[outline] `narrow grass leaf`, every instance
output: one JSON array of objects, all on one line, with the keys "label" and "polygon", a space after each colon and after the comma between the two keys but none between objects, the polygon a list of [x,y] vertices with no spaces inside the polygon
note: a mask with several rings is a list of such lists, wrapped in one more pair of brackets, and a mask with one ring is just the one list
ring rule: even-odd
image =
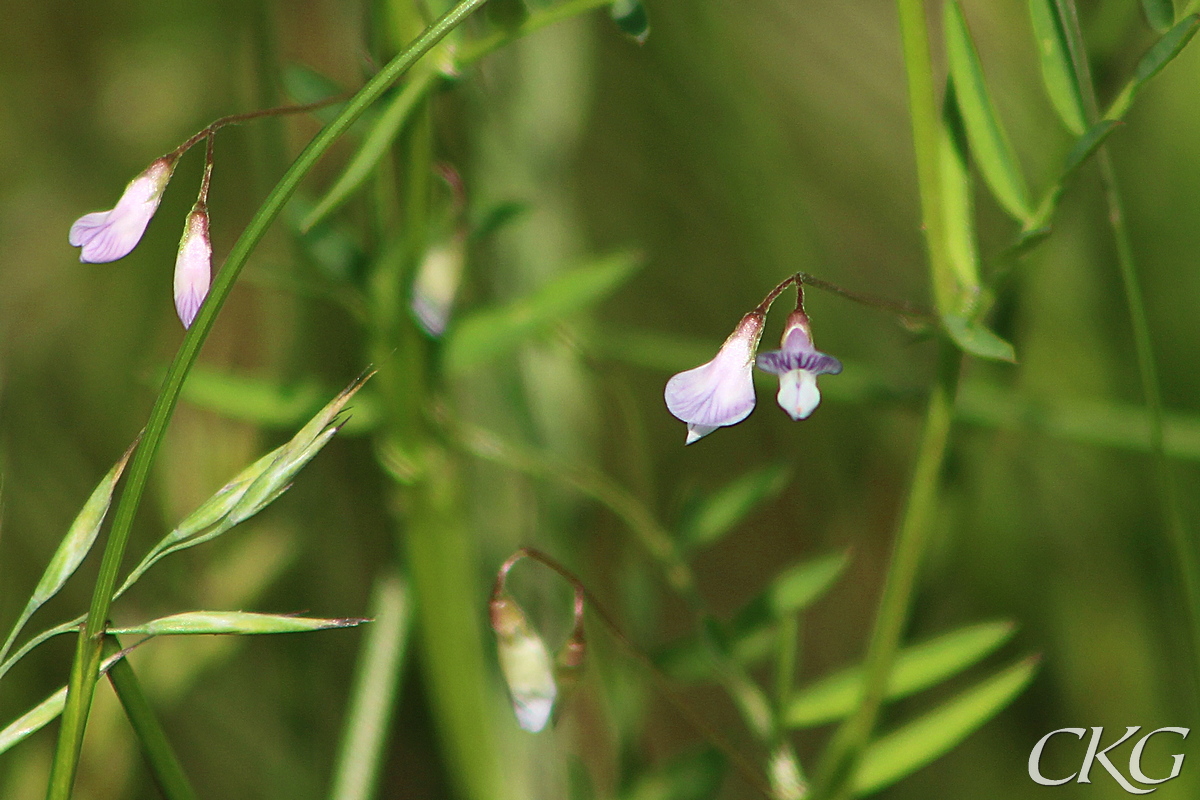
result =
[{"label": "narrow grass leaf", "polygon": [[640,265],[632,256],[623,253],[609,256],[562,274],[529,296],[504,306],[480,310],[468,315],[450,329],[446,340],[444,362],[448,371],[460,373],[515,349],[528,338],[543,332],[554,324],[601,301],[629,279]]},{"label": "narrow grass leaf", "polygon": [[1174,23],[1175,10],[1173,0],[1142,0],[1141,4],[1143,12],[1148,23],[1156,32],[1162,34],[1168,31]]},{"label": "narrow grass leaf", "polygon": [[[13,746],[39,730],[59,716],[64,709],[67,695],[67,687],[64,686],[0,731],[0,755]],[[100,666],[100,674],[106,672],[129,651],[125,650],[106,659]]]},{"label": "narrow grass leaf", "polygon": [[94,544],[110,506],[115,487],[137,443],[134,443],[102,479],[93,491],[64,536],[0,651],[0,663],[4,660],[23,627],[37,610],[58,593],[84,560]]},{"label": "narrow grass leaf", "polygon": [[217,634],[250,635],[304,632],[357,626],[368,620],[357,618],[329,619],[235,611],[193,611],[168,616],[133,626],[109,629],[108,633],[115,635],[212,635]]},{"label": "narrow grass leaf", "polygon": [[908,724],[868,745],[862,757],[852,783],[852,791],[855,796],[863,796],[884,788],[933,761],[956,746],[970,734],[996,715],[1022,692],[1034,675],[1039,660],[1037,656],[1024,659]]},{"label": "narrow grass leaf", "polygon": [[1000,337],[978,321],[957,315],[948,315],[943,318],[943,324],[955,343],[966,353],[988,360],[1006,361],[1012,363],[1016,362],[1015,352],[1012,345]]},{"label": "narrow grass leaf", "polygon": [[413,74],[388,103],[368,132],[361,145],[337,180],[300,224],[300,232],[306,232],[339,207],[364,185],[404,128],[405,124],[421,99],[425,97],[441,75],[434,70],[427,68]]},{"label": "narrow grass leaf", "polygon": [[968,160],[968,147],[965,128],[956,99],[953,81],[948,80],[943,105],[943,123],[939,148],[941,195],[947,250],[960,290],[967,295],[977,295],[980,283],[974,224],[974,208]]},{"label": "narrow grass leaf", "polygon": [[[937,684],[977,663],[995,650],[1012,636],[1015,627],[1009,622],[994,622],[970,626],[903,649],[898,655],[888,683],[886,698],[890,700],[904,697]],[[813,727],[847,717],[856,706],[862,693],[863,671],[860,665],[831,675],[798,691],[785,708],[785,723],[790,728]]]},{"label": "narrow grass leaf", "polygon": [[1177,56],[1188,43],[1200,25],[1200,15],[1192,14],[1180,21],[1157,41],[1138,63],[1133,76],[1113,102],[1104,116],[1108,119],[1114,120],[1122,118],[1127,112],[1134,98],[1144,85]]},{"label": "narrow grass leaf", "polygon": [[971,151],[985,180],[1001,206],[1022,223],[1032,216],[1028,193],[1013,150],[999,120],[986,86],[980,62],[960,7],[955,0],[947,0],[944,6],[944,20],[947,56],[956,96],[971,146]]},{"label": "narrow grass leaf", "polygon": [[650,30],[650,21],[644,5],[640,0],[615,0],[610,7],[610,15],[617,27],[627,36],[639,44],[643,44],[649,36]]},{"label": "narrow grass leaf", "polygon": [[1042,77],[1048,96],[1060,119],[1069,131],[1079,137],[1088,129],[1079,81],[1073,66],[1065,33],[1065,27],[1055,0],[1029,0],[1029,9],[1039,55]]},{"label": "narrow grass leaf", "polygon": [[699,502],[681,524],[682,544],[689,549],[711,545],[730,532],[756,508],[777,496],[788,484],[791,476],[789,467],[785,464],[776,464],[752,471],[710,494]]},{"label": "narrow grass leaf", "polygon": [[0,754],[39,730],[61,714],[65,704],[68,689],[64,686],[0,731]]}]

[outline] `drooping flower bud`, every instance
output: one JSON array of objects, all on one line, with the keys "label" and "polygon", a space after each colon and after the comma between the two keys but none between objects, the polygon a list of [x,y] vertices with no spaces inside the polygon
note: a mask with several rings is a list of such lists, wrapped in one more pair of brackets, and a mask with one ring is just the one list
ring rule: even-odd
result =
[{"label": "drooping flower bud", "polygon": [[423,329],[432,337],[440,338],[445,331],[460,284],[466,252],[465,237],[456,233],[449,239],[431,247],[420,264],[414,284],[411,305],[412,312]]},{"label": "drooping flower bud", "polygon": [[110,210],[85,214],[73,224],[69,233],[69,244],[81,248],[80,261],[87,263],[103,263],[118,260],[131,252],[140,240],[150,220],[157,209],[164,190],[172,175],[176,160],[175,156],[164,156],[156,160],[144,171],[130,182],[114,208]]},{"label": "drooping flower bud", "polygon": [[551,660],[544,642],[529,624],[523,612],[513,598],[505,593],[501,592],[494,595],[490,603],[491,624],[496,635],[500,666],[509,690],[519,725],[529,732],[540,732],[549,721],[558,692]]},{"label": "drooping flower bud", "polygon": [[762,312],[754,311],[744,316],[733,333],[727,339],[714,359],[696,368],[674,375],[665,387],[665,399],[668,409],[674,416],[687,423],[687,444],[691,444],[719,427],[733,425],[745,419],[756,406],[752,373],[757,348],[762,332],[765,316]]},{"label": "drooping flower bud", "polygon": [[842,363],[837,359],[814,349],[808,317],[801,309],[789,313],[783,334],[781,349],[760,354],[757,358],[757,366],[761,369],[779,376],[780,386],[777,397],[779,405],[795,420],[806,419],[821,401],[816,379],[819,374],[839,374],[842,370]]},{"label": "drooping flower bud", "polygon": [[189,328],[209,290],[212,254],[209,232],[209,218],[205,207],[198,202],[188,215],[178,251],[174,276],[174,299],[178,315],[185,329]]}]

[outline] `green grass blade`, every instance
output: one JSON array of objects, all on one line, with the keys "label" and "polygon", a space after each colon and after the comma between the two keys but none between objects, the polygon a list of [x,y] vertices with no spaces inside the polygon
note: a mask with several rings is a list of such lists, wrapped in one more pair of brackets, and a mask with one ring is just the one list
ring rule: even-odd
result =
[{"label": "green grass blade", "polygon": [[52,557],[48,565],[0,651],[0,662],[4,661],[21,630],[36,611],[59,592],[89,553],[96,540],[110,506],[115,487],[133,451],[132,446],[100,481],[69,528]]},{"label": "green grass blade", "polygon": [[1127,112],[1134,98],[1144,85],[1176,57],[1188,43],[1200,25],[1200,15],[1192,14],[1182,20],[1161,37],[1140,60],[1133,76],[1110,106],[1104,117],[1111,120],[1121,119]]},{"label": "green grass blade", "polygon": [[403,672],[413,619],[411,594],[407,585],[398,576],[388,575],[377,581],[371,606],[375,624],[368,628],[359,656],[347,719],[344,727],[329,800],[370,800],[374,793],[393,714],[398,686]]},{"label": "green grass blade", "polygon": [[964,298],[977,296],[980,283],[974,225],[974,207],[968,160],[968,147],[965,128],[958,105],[953,82],[948,80],[943,105],[943,122],[940,145],[940,177],[942,189],[941,196],[948,256]]},{"label": "green grass blade", "polygon": [[706,496],[693,508],[680,525],[682,544],[685,548],[693,549],[713,544],[730,532],[757,507],[777,496],[789,483],[791,476],[789,467],[785,464],[777,464],[757,469],[748,473]]},{"label": "green grass blade", "polygon": [[403,129],[412,112],[442,75],[430,67],[413,76],[391,100],[379,116],[359,148],[335,183],[301,222],[299,227],[302,233],[307,232],[338,208],[366,183]]},{"label": "green grass blade", "polygon": [[115,635],[213,635],[217,634],[250,635],[304,632],[357,626],[368,620],[356,618],[329,619],[235,611],[193,611],[163,617],[138,625],[109,629],[108,633]]},{"label": "green grass blade", "polygon": [[1043,82],[1050,100],[1064,126],[1073,134],[1081,137],[1087,129],[1087,117],[1077,76],[1073,67],[1064,26],[1055,0],[1029,0],[1029,8],[1039,56]]},{"label": "green grass blade", "polygon": [[0,755],[40,729],[60,715],[64,707],[68,688],[64,686],[0,731]]},{"label": "green grass blade", "polygon": [[[904,649],[898,654],[889,679],[885,697],[892,700],[908,696],[935,685],[972,666],[994,651],[1013,635],[1014,625],[1003,621],[969,626]],[[862,692],[863,672],[861,665],[831,675],[798,691],[785,710],[785,724],[792,729],[813,727],[843,718],[853,711]]]},{"label": "green grass blade", "polygon": [[985,84],[980,62],[960,7],[955,0],[947,0],[944,6],[944,20],[947,56],[957,99],[974,157],[987,184],[1002,207],[1018,220],[1024,222],[1033,216],[1024,179],[1021,174],[1015,154],[1003,129]]},{"label": "green grass blade", "polygon": [[623,253],[609,256],[562,274],[529,296],[504,306],[479,310],[467,315],[449,330],[445,347],[444,362],[448,371],[460,373],[515,349],[528,338],[544,331],[555,323],[604,299],[630,278],[641,264],[631,256]]},{"label": "green grass blade", "polygon": [[1039,660],[1037,656],[1026,658],[910,723],[870,744],[864,753],[852,783],[854,796],[863,796],[884,788],[943,755],[1007,706],[1028,685],[1034,674]]}]

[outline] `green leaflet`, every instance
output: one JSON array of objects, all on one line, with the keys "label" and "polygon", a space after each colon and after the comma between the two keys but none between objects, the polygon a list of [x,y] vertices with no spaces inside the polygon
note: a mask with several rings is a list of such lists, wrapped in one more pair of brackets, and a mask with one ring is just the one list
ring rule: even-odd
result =
[{"label": "green leaflet", "polygon": [[649,36],[650,30],[649,17],[641,0],[615,0],[610,7],[610,15],[614,22],[624,34],[639,44],[643,44]]},{"label": "green leaflet", "polygon": [[448,330],[443,358],[446,369],[453,373],[461,373],[518,348],[527,339],[541,333],[558,322],[599,302],[630,278],[640,265],[632,256],[623,253],[605,257],[585,266],[563,273],[530,295],[503,306],[481,309],[464,316]]},{"label": "green leaflet", "polygon": [[956,0],[947,0],[944,6],[944,20],[947,56],[956,96],[974,157],[987,184],[1002,207],[1018,220],[1024,222],[1032,216],[1028,192],[1015,155],[999,120],[987,89],[978,56],[960,8]]},{"label": "green leaflet", "polygon": [[948,315],[942,319],[946,329],[956,344],[967,353],[981,358],[1016,363],[1016,358],[1012,345],[987,328],[979,321],[956,315]]},{"label": "green leaflet", "polygon": [[702,498],[685,518],[679,527],[684,548],[693,549],[713,544],[731,531],[757,507],[779,495],[790,481],[790,469],[783,463],[757,469],[748,473]]},{"label": "green leaflet", "polygon": [[943,105],[943,123],[939,148],[941,196],[947,251],[961,293],[968,297],[979,292],[980,281],[974,226],[974,208],[968,160],[968,148],[965,128],[960,112],[953,82],[948,80]]},{"label": "green leaflet", "polygon": [[1172,0],[1142,0],[1141,5],[1147,21],[1154,30],[1161,34],[1169,30],[1174,23],[1175,10]]},{"label": "green leaflet", "polygon": [[871,743],[864,752],[853,779],[852,790],[855,796],[863,796],[875,792],[914,772],[947,752],[1007,706],[1028,684],[1035,673],[1039,658],[1034,656],[1022,660],[913,721]]},{"label": "green leaflet", "polygon": [[[1009,622],[993,622],[969,626],[905,648],[898,653],[888,685],[886,696],[889,700],[905,697],[939,683],[977,663],[1013,636],[1014,626]],[[851,713],[858,702],[863,678],[862,666],[855,666],[822,679],[800,690],[795,694],[785,710],[785,723],[790,728],[814,727],[843,718]]]},{"label": "green leaflet", "polygon": [[1200,25],[1200,15],[1193,14],[1181,20],[1155,43],[1139,62],[1134,74],[1104,115],[1106,119],[1115,120],[1122,118],[1128,110],[1135,96],[1143,86],[1177,56],[1188,43]]},{"label": "green leaflet", "polygon": [[1064,26],[1055,0],[1029,0],[1029,8],[1039,56],[1043,82],[1050,100],[1064,126],[1072,133],[1078,136],[1084,134],[1087,128],[1087,116],[1083,104],[1081,88],[1072,63]]}]

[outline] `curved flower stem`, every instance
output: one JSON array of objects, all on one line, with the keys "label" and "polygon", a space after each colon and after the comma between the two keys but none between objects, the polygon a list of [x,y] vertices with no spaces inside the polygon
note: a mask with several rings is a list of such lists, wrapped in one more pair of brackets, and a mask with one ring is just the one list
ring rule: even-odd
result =
[{"label": "curved flower stem", "polygon": [[666,699],[686,721],[725,756],[744,780],[760,792],[764,797],[773,799],[777,796],[755,768],[724,736],[675,695],[668,678],[660,671],[651,658],[646,655],[628,638],[579,577],[547,554],[530,547],[522,547],[505,561],[498,573],[493,590],[493,599],[500,595],[512,566],[522,558],[528,558],[539,563],[557,573],[572,586],[575,594],[575,629],[580,630],[585,606],[597,617],[612,637],[645,669]]},{"label": "curved flower stem", "polygon": [[102,637],[117,576],[132,527],[133,520],[154,459],[186,377],[246,261],[307,173],[346,129],[406,71],[487,0],[462,0],[423,32],[409,47],[402,51],[349,100],[337,117],[321,130],[294,161],[237,240],[169,369],[152,411],[144,437],[133,458],[105,548],[86,622],[79,636],[47,794],[48,800],[67,800],[71,794],[86,722],[95,688],[102,651]]},{"label": "curved flower stem", "polygon": [[941,340],[939,376],[930,398],[913,476],[882,593],[878,613],[867,651],[863,692],[855,711],[838,729],[822,757],[818,772],[820,798],[843,798],[847,796],[857,762],[874,728],[910,609],[916,578],[936,508],[940,472],[944,461],[954,408],[954,398],[962,356],[952,343]]},{"label": "curved flower stem", "polygon": [[[1108,208],[1108,219],[1113,234],[1116,253],[1132,330],[1140,379],[1149,422],[1150,444],[1161,517],[1168,530],[1168,537],[1184,598],[1191,637],[1193,708],[1200,702],[1200,564],[1184,520],[1176,483],[1165,449],[1163,405],[1151,333],[1116,175],[1108,148],[1105,143],[1098,150],[1097,159]],[[1074,0],[1057,0],[1067,24],[1066,36],[1090,125],[1099,117],[1099,109]]]}]

